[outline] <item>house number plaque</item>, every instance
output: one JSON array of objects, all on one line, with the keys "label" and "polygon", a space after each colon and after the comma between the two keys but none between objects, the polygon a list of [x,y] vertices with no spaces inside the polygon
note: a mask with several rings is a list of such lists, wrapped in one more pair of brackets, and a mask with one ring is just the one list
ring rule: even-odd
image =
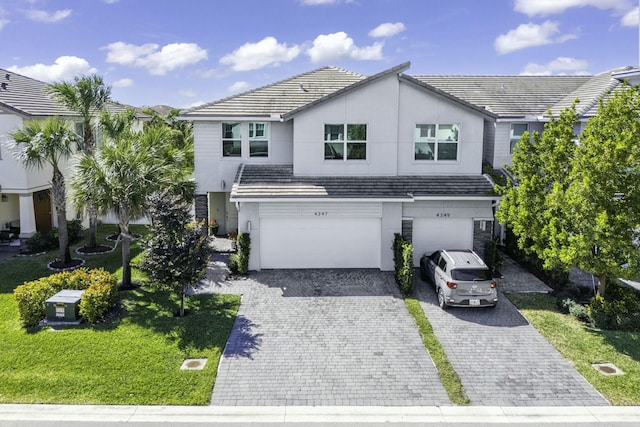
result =
[{"label": "house number plaque", "polygon": [[313,214],[316,216],[327,216],[328,214],[328,212],[324,211],[318,211]]},{"label": "house number plaque", "polygon": [[444,218],[446,217],[450,217],[451,214],[447,212],[438,212],[440,213],[436,213],[436,217]]}]

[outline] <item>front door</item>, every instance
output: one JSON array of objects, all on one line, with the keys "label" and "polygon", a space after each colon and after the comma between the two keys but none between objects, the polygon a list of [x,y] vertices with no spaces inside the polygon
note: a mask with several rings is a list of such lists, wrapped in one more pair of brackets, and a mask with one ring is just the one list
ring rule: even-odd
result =
[{"label": "front door", "polygon": [[49,190],[44,190],[33,193],[34,213],[37,232],[48,233],[52,228],[52,208]]}]

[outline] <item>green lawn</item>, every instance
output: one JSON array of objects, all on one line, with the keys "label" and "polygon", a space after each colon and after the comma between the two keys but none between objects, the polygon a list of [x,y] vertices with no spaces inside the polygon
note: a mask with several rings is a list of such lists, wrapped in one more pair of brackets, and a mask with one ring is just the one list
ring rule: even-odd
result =
[{"label": "green lawn", "polygon": [[[51,274],[45,265],[55,257],[56,251],[35,257],[17,258],[0,263],[3,279],[0,285],[0,403],[157,404],[203,405],[209,403],[219,360],[233,324],[240,300],[238,296],[218,295],[198,295],[187,298],[188,315],[184,318],[172,317],[178,306],[178,301],[166,292],[153,291],[146,286],[130,291],[120,292],[120,306],[117,316],[98,326],[84,325],[53,330],[49,328],[24,329],[19,322],[16,304],[12,292],[15,287],[25,281]],[[119,248],[111,254],[84,256],[88,268],[103,267],[115,274],[120,275],[121,252]],[[180,371],[179,367],[185,358],[209,358],[203,371]],[[114,231],[114,226],[100,228],[100,239]],[[144,284],[145,278],[143,274],[134,269],[134,280]],[[140,248],[134,243],[131,254],[139,258]],[[144,226],[132,230],[141,234],[145,232]]]},{"label": "green lawn", "polygon": [[[549,295],[539,294],[509,294],[508,298],[515,304],[534,327],[567,359],[572,362],[580,373],[602,394],[614,405],[640,405],[640,332],[629,332],[607,331],[591,328],[571,316],[558,312],[555,306],[555,298]],[[590,364],[612,362],[626,374],[621,376],[605,376],[595,370]]]},{"label": "green lawn", "polygon": [[433,361],[441,381],[452,403],[459,405],[470,405],[470,400],[466,393],[459,377],[453,368],[441,345],[437,339],[431,325],[423,311],[418,300],[411,298],[405,298],[405,304],[409,312],[413,317],[424,344]]}]

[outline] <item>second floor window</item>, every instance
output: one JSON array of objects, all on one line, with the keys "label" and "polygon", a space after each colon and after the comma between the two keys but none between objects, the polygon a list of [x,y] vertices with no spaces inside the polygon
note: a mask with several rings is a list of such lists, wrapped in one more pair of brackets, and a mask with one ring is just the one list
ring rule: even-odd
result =
[{"label": "second floor window", "polygon": [[223,157],[241,157],[241,147],[242,143],[241,134],[241,123],[222,123],[222,139]]},{"label": "second floor window", "polygon": [[525,123],[512,123],[510,129],[510,153],[514,153],[513,152],[517,143],[520,139],[524,132],[528,131],[528,125]]},{"label": "second floor window", "polygon": [[325,124],[324,131],[324,156],[325,160],[366,160],[367,150],[367,124]]},{"label": "second floor window", "polygon": [[459,124],[416,124],[414,140],[415,141],[414,158],[416,160],[448,161],[453,161],[457,160],[459,136]]},{"label": "second floor window", "polygon": [[249,136],[249,157],[268,157],[268,123],[248,123],[249,131],[248,129]]}]

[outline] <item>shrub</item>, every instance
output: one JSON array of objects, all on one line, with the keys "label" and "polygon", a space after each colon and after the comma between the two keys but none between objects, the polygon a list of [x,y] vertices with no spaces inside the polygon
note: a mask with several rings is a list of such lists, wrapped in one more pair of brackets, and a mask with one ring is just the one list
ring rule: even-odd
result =
[{"label": "shrub", "polygon": [[[79,269],[69,272],[61,272],[33,281],[25,283],[15,288],[14,295],[18,305],[19,317],[26,327],[36,326],[45,315],[45,301],[52,296],[63,289],[84,290],[79,306],[80,314],[84,317],[83,312],[90,314],[84,319],[93,324],[100,318],[115,304],[116,286],[116,280],[111,274],[102,269],[89,270],[85,269]],[[85,294],[89,296],[88,301],[84,302]]]},{"label": "shrub", "polygon": [[598,328],[608,330],[615,330],[632,331],[640,329],[640,298],[637,292],[623,285],[616,281],[613,281],[608,285],[606,294],[604,298],[598,295],[593,298],[588,306],[588,313],[592,323]]},{"label": "shrub", "polygon": [[583,305],[578,303],[574,300],[569,298],[565,298],[567,299],[562,300],[561,307],[562,311],[570,314],[580,321],[587,323],[591,320],[589,316],[587,307]]},{"label": "shrub", "polygon": [[241,274],[247,274],[249,267],[250,245],[251,242],[249,233],[239,233],[237,237],[238,253],[238,272]]},{"label": "shrub", "polygon": [[43,252],[51,249],[55,247],[51,245],[51,241],[48,234],[37,232],[26,240],[25,244],[30,252],[34,253]]},{"label": "shrub", "polygon": [[239,274],[239,256],[236,252],[230,255],[230,256],[227,263],[228,267],[233,274]]},{"label": "shrub", "polygon": [[502,265],[504,261],[503,257],[501,253],[498,249],[497,241],[491,240],[486,243],[485,252],[485,261],[491,272],[495,277]]},{"label": "shrub", "polygon": [[411,295],[413,292],[414,270],[413,263],[413,246],[403,238],[400,234],[396,233],[394,236],[393,247],[395,271],[395,279],[402,293],[406,296]]}]

